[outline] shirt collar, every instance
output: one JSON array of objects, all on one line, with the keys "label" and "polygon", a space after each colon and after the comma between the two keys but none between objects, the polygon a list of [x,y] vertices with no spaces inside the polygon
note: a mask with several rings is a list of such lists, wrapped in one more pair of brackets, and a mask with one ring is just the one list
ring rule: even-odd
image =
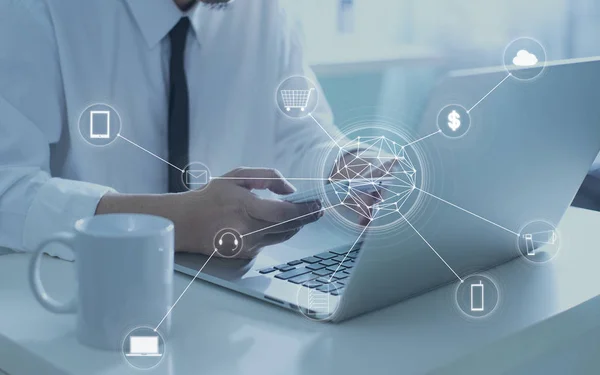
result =
[{"label": "shirt collar", "polygon": [[182,12],[175,4],[172,0],[126,0],[135,19],[150,48],[154,47],[163,39],[167,37],[172,28],[177,24],[182,17],[189,16],[192,28],[197,39],[199,42],[200,31],[198,25],[198,17],[196,17],[197,11],[201,6],[197,5],[187,12]]}]

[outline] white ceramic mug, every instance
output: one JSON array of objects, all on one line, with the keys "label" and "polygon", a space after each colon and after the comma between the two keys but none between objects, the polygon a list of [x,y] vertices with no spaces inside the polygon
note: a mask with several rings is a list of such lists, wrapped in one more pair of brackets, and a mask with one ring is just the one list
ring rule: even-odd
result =
[{"label": "white ceramic mug", "polygon": [[[172,287],[174,260],[174,226],[171,221],[157,216],[130,214],[110,214],[90,217],[77,221],[72,232],[58,233],[40,244],[30,263],[29,278],[34,295],[45,308],[54,313],[77,313],[77,337],[81,343],[100,349],[119,350],[127,333],[139,326],[156,327],[167,313],[172,303]],[[40,262],[46,246],[52,243],[60,243],[72,249],[75,255],[75,264],[78,289],[77,295],[68,303],[60,303],[46,294],[40,276]],[[158,331],[164,336],[168,335],[170,327],[170,315],[160,325]]]}]

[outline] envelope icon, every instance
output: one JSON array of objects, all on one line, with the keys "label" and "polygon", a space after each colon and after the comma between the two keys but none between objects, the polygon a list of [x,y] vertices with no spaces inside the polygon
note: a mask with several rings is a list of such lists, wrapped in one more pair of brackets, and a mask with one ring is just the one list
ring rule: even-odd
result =
[{"label": "envelope icon", "polygon": [[190,186],[205,185],[208,183],[208,175],[206,170],[187,170],[185,176],[186,184]]}]

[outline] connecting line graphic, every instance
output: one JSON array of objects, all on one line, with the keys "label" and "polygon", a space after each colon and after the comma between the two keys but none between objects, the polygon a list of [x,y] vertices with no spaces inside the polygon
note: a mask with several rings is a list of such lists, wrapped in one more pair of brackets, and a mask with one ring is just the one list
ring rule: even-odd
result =
[{"label": "connecting line graphic", "polygon": [[507,228],[489,220],[483,217],[465,209],[450,202],[432,194],[423,190],[419,188],[415,187],[415,190],[417,190],[440,201],[452,206],[462,211],[480,219],[508,232],[514,235],[519,236],[519,233],[513,231]]},{"label": "connecting line graphic", "polygon": [[466,112],[469,113],[486,98],[511,76],[513,75],[509,72],[506,77],[491,90],[481,99]]},{"label": "connecting line graphic", "polygon": [[117,134],[117,137],[121,138],[133,145],[153,156],[164,162],[182,173],[185,171],[160,157],[141,146],[134,142],[119,134]]},{"label": "connecting line graphic", "polygon": [[[198,277],[202,271],[211,259],[217,252],[216,248],[211,254],[186,287],[180,295],[175,302],[169,309],[165,315],[154,329],[155,333],[157,330],[174,308],[193,283]],[[318,212],[333,208],[343,204],[341,203],[336,205],[321,209],[298,217],[282,222],[242,235],[239,237],[243,237],[278,226],[307,216],[312,215]]]},{"label": "connecting line graphic", "polygon": [[165,315],[154,329],[155,333],[157,330],[164,321],[168,316],[176,305],[193,283],[217,251],[216,249],[215,249],[208,258],[203,265],[198,271],[194,277],[189,283],[175,302],[169,309]]},{"label": "connecting line graphic", "polygon": [[240,235],[242,238],[256,233],[276,227],[280,225],[288,223],[314,214],[319,212],[323,212],[329,209],[331,209],[339,206],[345,204],[343,203],[338,203],[340,204],[333,205],[328,207],[322,208],[319,210],[308,213],[285,221],[274,224],[245,234]]},{"label": "connecting line graphic", "polygon": [[216,177],[210,177],[210,180],[280,180],[284,179],[290,181],[298,180],[305,181],[328,181],[328,178],[310,178],[294,177],[290,178],[286,177],[272,177],[268,178],[258,177],[233,177],[220,176]]},{"label": "connecting line graphic", "polygon": [[315,122],[325,133],[338,147],[338,148],[342,148],[341,147],[338,143],[327,131],[315,118],[312,114],[313,113],[309,113],[309,115]]},{"label": "connecting line graphic", "polygon": [[332,274],[329,279],[329,282],[331,282],[336,273],[339,269],[342,264],[347,258],[349,254],[354,248],[363,235],[367,228],[374,219],[371,219],[363,228],[363,229],[355,241],[349,249],[344,256],[342,260],[338,265],[336,269]]},{"label": "connecting line graphic", "polygon": [[403,214],[399,212],[399,213],[406,222],[415,232],[427,245],[439,258],[452,272],[459,279],[461,283],[464,281],[450,266],[443,258],[433,247],[421,234],[410,222]]},{"label": "connecting line graphic", "polygon": [[401,147],[403,147],[404,148],[414,144],[430,137],[434,135],[442,132],[443,131],[439,130],[435,132],[425,136],[421,138],[411,142]]}]

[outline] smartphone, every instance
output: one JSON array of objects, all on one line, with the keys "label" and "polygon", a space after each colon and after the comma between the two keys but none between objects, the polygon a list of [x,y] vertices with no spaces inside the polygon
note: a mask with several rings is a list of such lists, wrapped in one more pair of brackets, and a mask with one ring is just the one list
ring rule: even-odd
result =
[{"label": "smartphone", "polygon": [[379,186],[384,186],[396,180],[394,177],[384,177],[377,180],[377,184],[366,184],[362,181],[344,180],[336,182],[336,185],[332,184],[325,184],[324,191],[317,188],[301,192],[294,193],[281,198],[284,200],[293,203],[304,203],[317,200],[323,200],[323,193],[328,197],[330,202],[333,202],[339,199],[336,194],[336,190],[338,192],[344,189],[349,189],[349,187],[340,187],[339,183],[346,184],[354,189],[361,191],[368,194],[375,193],[379,188]]}]

